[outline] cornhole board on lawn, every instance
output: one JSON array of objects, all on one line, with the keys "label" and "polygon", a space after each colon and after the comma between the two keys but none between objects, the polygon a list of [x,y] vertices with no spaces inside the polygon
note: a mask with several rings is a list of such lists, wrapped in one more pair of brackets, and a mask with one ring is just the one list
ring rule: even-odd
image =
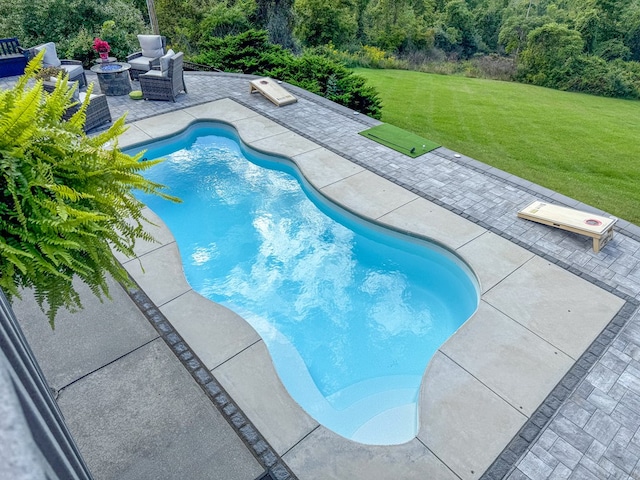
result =
[{"label": "cornhole board on lawn", "polygon": [[274,79],[267,77],[250,81],[250,93],[259,92],[277,106],[282,106],[297,102],[297,98],[280,85]]},{"label": "cornhole board on lawn", "polygon": [[605,217],[582,211],[560,206],[554,205],[539,201],[537,200],[517,213],[518,217],[576,233],[588,236],[593,238],[593,251],[598,252],[613,238],[613,227],[617,220],[616,218]]}]

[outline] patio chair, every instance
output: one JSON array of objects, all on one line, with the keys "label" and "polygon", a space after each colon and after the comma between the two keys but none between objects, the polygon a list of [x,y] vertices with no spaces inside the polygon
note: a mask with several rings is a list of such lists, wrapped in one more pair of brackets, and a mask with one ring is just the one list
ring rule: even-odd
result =
[{"label": "patio chair", "polygon": [[131,66],[129,71],[132,80],[137,80],[140,74],[143,74],[159,66],[159,58],[165,55],[166,41],[166,37],[158,35],[137,35],[141,47],[141,51],[128,55],[126,60]]},{"label": "patio chair", "polygon": [[51,66],[60,68],[65,70],[69,77],[69,81],[78,81],[81,88],[87,85],[86,75],[81,61],[65,59],[59,59],[56,50],[55,43],[49,42],[44,44],[33,47],[29,50],[28,55],[30,59],[42,50],[45,50],[43,61],[43,67],[47,67]]},{"label": "patio chair", "polygon": [[175,54],[170,50],[166,55],[160,58],[160,70],[151,70],[138,76],[142,93],[145,100],[170,100],[175,102],[178,94],[183,91],[187,94],[183,73],[183,53],[179,52]]},{"label": "patio chair", "polygon": [[[85,112],[86,119],[83,131],[87,132],[105,123],[110,122],[112,119],[108,104],[106,95],[102,94],[91,94],[88,106]],[[63,116],[63,120],[69,120],[73,114],[77,112],[86,96],[86,92],[79,92],[77,88],[74,93],[74,99],[79,103],[68,108]],[[57,80],[47,80],[43,81],[43,86],[46,92],[52,93],[57,86]],[[77,82],[69,82],[68,84],[70,88]]]}]

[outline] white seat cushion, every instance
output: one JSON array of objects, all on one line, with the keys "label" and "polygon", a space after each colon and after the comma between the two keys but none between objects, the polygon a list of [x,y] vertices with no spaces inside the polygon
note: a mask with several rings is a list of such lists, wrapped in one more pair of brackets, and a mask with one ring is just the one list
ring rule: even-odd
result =
[{"label": "white seat cushion", "polygon": [[[84,101],[86,97],[86,92],[80,92],[79,94],[79,98],[80,102],[84,102]],[[97,97],[99,95],[95,94],[91,94],[89,97],[90,101],[91,100]]]},{"label": "white seat cushion", "polygon": [[56,43],[50,42],[38,46],[34,48],[38,52],[45,50],[43,61],[43,66],[47,67],[48,66],[58,67],[62,64],[57,55],[55,44]]},{"label": "white seat cushion", "polygon": [[59,67],[64,69],[67,73],[70,79],[75,79],[82,75],[83,73],[83,69],[82,65],[68,64],[61,65],[63,64],[59,65]]},{"label": "white seat cushion", "polygon": [[164,72],[156,70],[152,70],[143,74],[143,75],[148,76],[155,76],[160,77],[167,76],[167,72],[166,71]]},{"label": "white seat cushion", "polygon": [[162,40],[160,35],[137,35],[141,48],[143,57],[149,57],[153,59],[161,57],[164,53],[162,45]]},{"label": "white seat cushion", "polygon": [[151,69],[150,64],[153,58],[142,56],[141,57],[137,57],[128,61],[128,62],[134,69],[147,71]]}]

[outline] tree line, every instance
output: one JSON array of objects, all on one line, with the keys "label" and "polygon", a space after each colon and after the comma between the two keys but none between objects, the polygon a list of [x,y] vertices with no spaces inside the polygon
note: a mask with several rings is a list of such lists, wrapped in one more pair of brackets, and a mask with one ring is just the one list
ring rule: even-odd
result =
[{"label": "tree line", "polygon": [[160,23],[172,37],[186,48],[198,51],[207,38],[237,34],[250,28],[266,29],[272,42],[294,51],[310,49],[321,52],[340,51],[342,60],[387,54],[398,61],[386,65],[413,68],[444,61],[460,62],[483,59],[480,65],[508,65],[508,79],[559,89],[621,98],[640,98],[640,3],[636,0],[211,0],[186,4],[176,0],[156,0]]},{"label": "tree line", "polygon": [[[187,58],[206,53],[212,38],[232,37],[251,30],[266,30],[269,42],[298,55],[308,51],[338,59],[348,66],[358,65],[424,69],[445,62],[479,66],[492,76],[490,67],[502,66],[499,77],[553,88],[626,98],[640,98],[640,0],[188,0],[154,0],[161,33],[167,36],[170,44],[185,52]],[[55,40],[77,58],[91,36],[102,32],[104,20],[113,20],[121,42],[135,45],[135,36],[149,23],[146,0],[0,0],[0,35],[21,37],[26,42]]]},{"label": "tree line", "polygon": [[[391,67],[420,68],[431,63],[476,61],[487,70],[498,65],[507,66],[508,79],[554,88],[622,98],[640,98],[640,2],[636,0],[203,0],[192,2],[173,0],[155,0],[161,28],[187,51],[199,52],[209,38],[236,35],[251,28],[267,30],[270,41],[295,52],[311,49],[321,53],[342,52],[340,58],[348,64],[350,60],[381,56],[397,60],[384,63]],[[376,66],[375,61],[363,65]]]}]

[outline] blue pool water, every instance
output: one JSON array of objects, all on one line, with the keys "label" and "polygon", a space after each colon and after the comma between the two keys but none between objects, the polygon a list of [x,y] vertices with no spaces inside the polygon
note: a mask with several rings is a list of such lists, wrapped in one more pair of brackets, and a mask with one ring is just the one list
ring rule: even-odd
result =
[{"label": "blue pool water", "polygon": [[138,197],[162,218],[177,240],[188,282],[198,293],[239,313],[256,329],[266,343],[279,376],[293,398],[320,423],[347,438],[369,444],[396,444],[408,441],[417,434],[417,394],[426,365],[439,346],[476,310],[478,302],[477,285],[468,268],[449,252],[432,244],[398,234],[363,221],[328,202],[309,186],[290,162],[254,152],[239,144],[231,128],[200,123],[177,137],[147,145],[146,159],[165,157],[166,161],[150,170],[147,177],[170,187],[170,193],[183,199],[182,205],[143,195]]}]

